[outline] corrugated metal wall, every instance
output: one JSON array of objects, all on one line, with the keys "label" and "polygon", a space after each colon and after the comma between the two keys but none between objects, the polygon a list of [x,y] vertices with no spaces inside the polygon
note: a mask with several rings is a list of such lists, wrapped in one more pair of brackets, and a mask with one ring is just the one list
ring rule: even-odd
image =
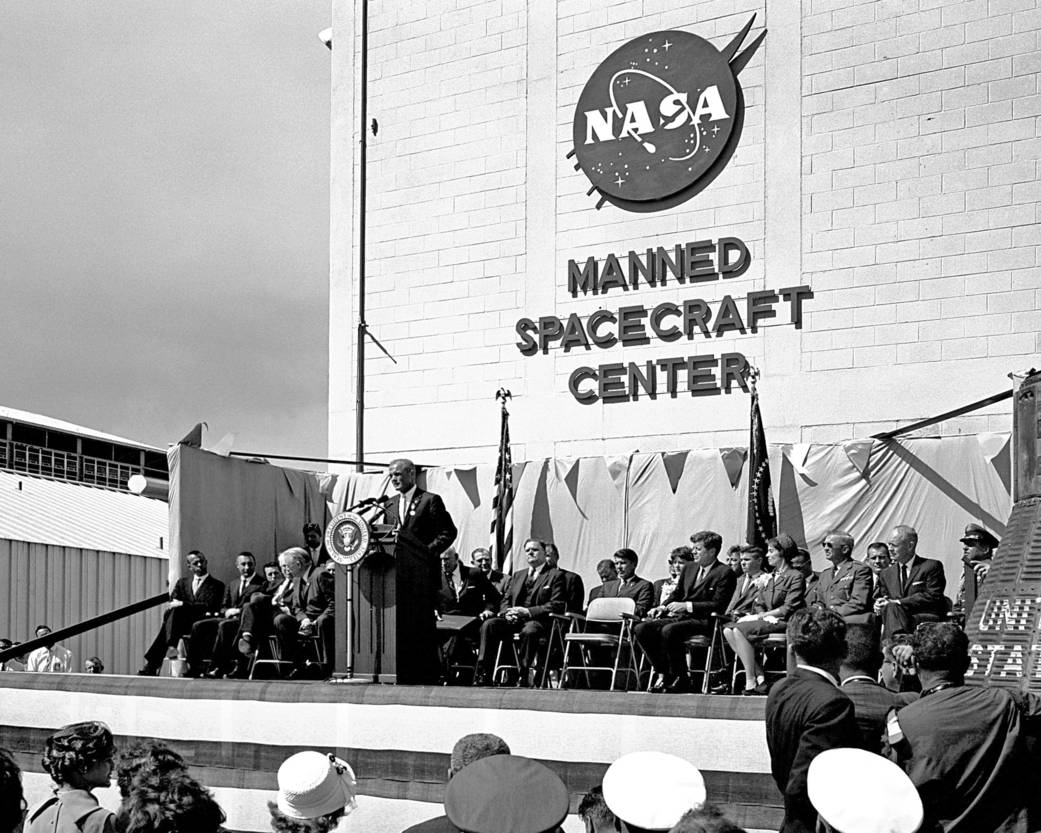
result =
[{"label": "corrugated metal wall", "polygon": [[[32,639],[36,625],[45,624],[55,630],[132,603],[164,591],[167,587],[168,562],[164,559],[0,539],[0,636],[20,641]],[[101,657],[107,673],[133,674],[142,665],[144,652],[154,637],[162,620],[163,607],[157,607],[61,642],[73,652],[77,670],[81,670],[84,659],[93,655]]]}]

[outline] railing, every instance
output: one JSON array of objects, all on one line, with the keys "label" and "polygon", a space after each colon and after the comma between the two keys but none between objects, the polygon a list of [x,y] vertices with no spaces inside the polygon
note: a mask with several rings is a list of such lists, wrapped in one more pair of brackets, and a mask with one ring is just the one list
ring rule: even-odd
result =
[{"label": "railing", "polygon": [[0,440],[0,469],[55,479],[126,491],[129,477],[142,472],[140,466],[106,460],[70,452],[65,452],[8,440]]},{"label": "railing", "polygon": [[169,592],[164,592],[154,596],[97,616],[74,625],[59,629],[44,636],[31,639],[0,651],[0,663],[16,658],[27,655],[36,648],[58,643],[63,640],[111,623],[159,605],[169,600]]}]

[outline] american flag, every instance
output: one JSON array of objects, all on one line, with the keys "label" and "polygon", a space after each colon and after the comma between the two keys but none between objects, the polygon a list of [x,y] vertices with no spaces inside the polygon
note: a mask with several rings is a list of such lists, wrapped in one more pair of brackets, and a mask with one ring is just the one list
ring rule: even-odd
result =
[{"label": "american flag", "polygon": [[495,491],[493,498],[490,534],[490,546],[497,569],[501,572],[508,572],[512,566],[513,524],[513,514],[512,510],[514,497],[513,484],[512,459],[509,431],[509,414],[506,408],[506,401],[510,396],[510,392],[503,389],[496,394],[497,399],[502,398],[500,440],[497,467],[494,481]]}]

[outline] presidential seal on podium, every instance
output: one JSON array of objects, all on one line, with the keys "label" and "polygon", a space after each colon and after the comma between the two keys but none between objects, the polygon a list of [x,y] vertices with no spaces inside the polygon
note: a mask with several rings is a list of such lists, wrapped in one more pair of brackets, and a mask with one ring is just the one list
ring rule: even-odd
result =
[{"label": "presidential seal on podium", "polygon": [[371,532],[368,522],[358,513],[351,511],[345,511],[335,516],[329,523],[326,529],[324,538],[325,546],[332,560],[341,565],[352,566],[361,562],[369,551]]}]

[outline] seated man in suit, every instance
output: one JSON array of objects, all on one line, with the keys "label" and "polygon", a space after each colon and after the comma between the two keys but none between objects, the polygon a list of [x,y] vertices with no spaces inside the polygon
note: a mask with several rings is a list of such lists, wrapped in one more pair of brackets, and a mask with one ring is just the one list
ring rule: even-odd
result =
[{"label": "seated man in suit", "polygon": [[596,566],[596,571],[601,583],[600,585],[593,587],[590,591],[587,605],[604,593],[604,589],[607,583],[613,581],[618,578],[614,561],[611,559],[601,559]]},{"label": "seated man in suit", "polygon": [[666,605],[653,608],[649,611],[649,619],[637,625],[634,631],[635,638],[650,659],[656,676],[650,691],[686,692],[692,689],[687,667],[685,641],[693,635],[710,635],[714,626],[711,615],[724,613],[736,585],[736,576],[728,566],[717,559],[723,542],[721,536],[711,531],[700,531],[691,535],[692,549],[698,561],[684,565],[671,601]]},{"label": "seated man in suit", "polygon": [[635,617],[642,618],[653,605],[653,586],[651,582],[636,575],[636,570],[639,560],[637,553],[630,548],[623,548],[614,553],[612,564],[618,578],[603,583],[601,596],[605,598],[632,598],[635,602]]},{"label": "seated man in suit", "polygon": [[868,546],[864,563],[872,570],[872,596],[880,573],[892,563],[888,546],[885,542],[878,541],[873,543]]},{"label": "seated man in suit", "polygon": [[273,632],[273,618],[278,611],[289,613],[294,584],[288,568],[288,561],[280,555],[277,561],[265,564],[265,574],[267,581],[259,591],[255,591],[241,607],[240,622],[235,641],[233,645],[237,650],[229,651],[230,659],[221,655],[215,656],[215,665],[229,670],[224,676],[234,678],[243,678],[247,676],[250,659],[260,645],[267,645],[267,639]]},{"label": "seated man in suit", "polygon": [[547,563],[545,543],[535,539],[530,539],[523,544],[528,567],[514,573],[509,582],[501,602],[498,616],[486,610],[479,615],[484,620],[481,627],[477,685],[490,683],[498,646],[504,639],[512,639],[514,633],[520,633],[519,657],[521,666],[521,685],[530,684],[529,673],[534,666],[541,642],[548,634],[551,626],[550,614],[564,614],[566,593],[564,578],[558,570]]},{"label": "seated man in suit", "polygon": [[138,671],[139,675],[152,676],[158,675],[163,659],[171,649],[175,650],[179,640],[189,633],[195,622],[207,615],[216,615],[221,608],[225,588],[224,583],[208,574],[207,559],[201,551],[193,550],[188,555],[186,560],[190,575],[178,580],[170,592],[170,598],[160,631],[145,655],[145,665]]},{"label": "seated man in suit", "polygon": [[220,656],[226,663],[239,631],[241,607],[251,598],[253,593],[261,590],[265,584],[256,572],[256,562],[252,553],[243,550],[236,558],[236,567],[239,577],[225,588],[220,617],[209,617],[201,619],[193,625],[187,653],[188,665],[188,676],[195,677],[201,675],[203,662],[208,659],[215,660],[208,676],[219,676],[231,669],[217,666],[216,659]]},{"label": "seated man in suit", "polygon": [[491,551],[485,547],[477,547],[471,553],[470,559],[472,566],[485,575],[488,580],[493,586],[498,587],[505,576],[500,571],[493,569],[493,559]]},{"label": "seated man in suit", "polygon": [[872,571],[870,567],[852,559],[854,540],[848,533],[837,530],[827,533],[822,545],[825,556],[831,565],[821,573],[818,581],[807,594],[807,605],[814,605],[836,612],[845,619],[847,623],[868,623],[871,618]]},{"label": "seated man in suit", "polygon": [[294,662],[298,667],[294,675],[301,670],[297,639],[298,635],[317,634],[322,644],[323,654],[327,662],[331,661],[334,643],[334,577],[323,568],[314,566],[306,550],[295,546],[283,552],[278,558],[292,581],[292,590],[288,597],[288,603],[273,616],[272,626],[278,642],[281,658]]},{"label": "seated man in suit", "polygon": [[901,524],[892,530],[889,545],[894,563],[879,574],[874,591],[874,613],[881,621],[884,639],[889,639],[897,634],[913,632],[916,624],[925,621],[939,621],[947,609],[944,595],[945,575],[941,562],[919,556],[916,552],[918,537],[916,529]]},{"label": "seated man in suit", "polygon": [[[473,617],[477,617],[484,612],[494,613],[498,608],[501,597],[497,589],[491,584],[486,574],[477,569],[461,564],[457,551],[451,546],[440,555],[441,568],[441,584],[439,589],[437,609],[440,614]],[[456,656],[464,647],[464,642],[471,642],[478,629],[477,619],[462,630],[439,632],[442,656],[447,660]]]},{"label": "seated man in suit", "polygon": [[565,605],[565,611],[569,613],[582,613],[585,597],[584,585],[581,576],[574,572],[560,567],[559,563],[560,555],[557,546],[551,542],[546,542],[546,559],[549,566],[558,570],[564,578],[566,596]]}]

